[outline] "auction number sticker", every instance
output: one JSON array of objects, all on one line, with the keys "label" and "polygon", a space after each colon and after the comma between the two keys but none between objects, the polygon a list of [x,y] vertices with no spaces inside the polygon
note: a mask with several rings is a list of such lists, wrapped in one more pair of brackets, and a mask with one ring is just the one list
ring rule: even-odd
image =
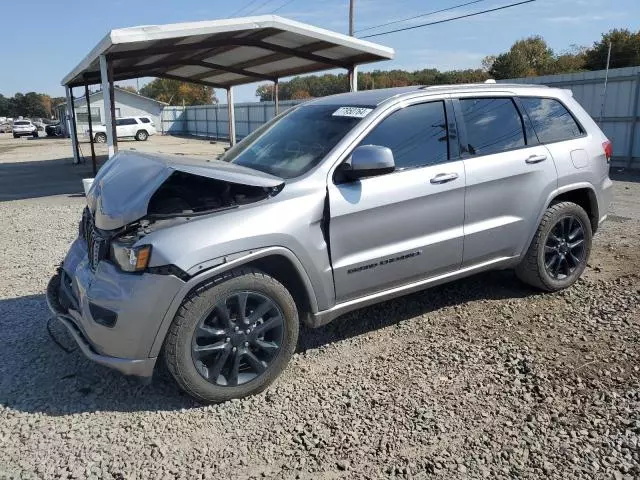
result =
[{"label": "auction number sticker", "polygon": [[336,110],[331,116],[349,117],[362,118],[364,117],[373,110],[372,108],[360,107],[352,107],[344,106],[346,107],[341,107]]}]

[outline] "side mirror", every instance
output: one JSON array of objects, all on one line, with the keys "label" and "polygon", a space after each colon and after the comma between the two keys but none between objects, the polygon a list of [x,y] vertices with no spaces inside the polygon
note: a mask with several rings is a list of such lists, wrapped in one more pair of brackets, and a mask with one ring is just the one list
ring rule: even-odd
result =
[{"label": "side mirror", "polygon": [[395,164],[392,151],[387,147],[372,145],[363,145],[358,147],[353,151],[350,159],[343,163],[341,169],[346,177],[353,180],[390,173],[395,170]]}]

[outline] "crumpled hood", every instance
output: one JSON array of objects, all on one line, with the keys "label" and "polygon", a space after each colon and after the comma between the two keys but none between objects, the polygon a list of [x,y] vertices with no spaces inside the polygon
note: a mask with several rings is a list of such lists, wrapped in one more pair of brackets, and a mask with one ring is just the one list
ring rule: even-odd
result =
[{"label": "crumpled hood", "polygon": [[233,183],[259,187],[276,187],[283,184],[283,179],[259,171],[226,162],[217,160],[206,161],[182,156],[144,153],[123,150],[107,161],[99,171],[87,195],[87,205],[93,214],[96,227],[103,230],[113,230],[124,226],[145,216],[147,212],[149,201],[158,188],[176,171]]}]

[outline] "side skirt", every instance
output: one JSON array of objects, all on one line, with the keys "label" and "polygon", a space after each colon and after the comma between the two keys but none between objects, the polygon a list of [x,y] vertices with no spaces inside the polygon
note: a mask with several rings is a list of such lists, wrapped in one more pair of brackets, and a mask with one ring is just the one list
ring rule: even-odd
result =
[{"label": "side skirt", "polygon": [[516,264],[519,257],[502,257],[433,277],[428,278],[375,293],[341,303],[336,304],[332,308],[309,315],[306,322],[310,327],[315,328],[325,325],[338,317],[351,311],[415,292],[434,286],[472,275],[482,271],[512,266]]}]

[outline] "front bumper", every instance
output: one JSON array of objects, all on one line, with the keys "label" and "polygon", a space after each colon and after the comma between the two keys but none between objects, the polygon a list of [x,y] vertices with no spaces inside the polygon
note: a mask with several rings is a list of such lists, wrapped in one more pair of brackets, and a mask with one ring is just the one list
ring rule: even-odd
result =
[{"label": "front bumper", "polygon": [[36,131],[16,131],[14,129],[12,133],[16,136],[31,136],[36,133],[38,132]]},{"label": "front bumper", "polygon": [[[162,320],[171,302],[183,285],[183,281],[171,275],[133,274],[122,272],[109,262],[101,261],[94,272],[89,266],[85,241],[79,237],[72,245],[59,271],[51,280],[47,289],[47,300],[50,310],[68,329],[83,353],[91,360],[129,375],[148,377],[152,375],[156,358],[149,355]],[[109,323],[97,316],[105,312],[112,313]]]}]

